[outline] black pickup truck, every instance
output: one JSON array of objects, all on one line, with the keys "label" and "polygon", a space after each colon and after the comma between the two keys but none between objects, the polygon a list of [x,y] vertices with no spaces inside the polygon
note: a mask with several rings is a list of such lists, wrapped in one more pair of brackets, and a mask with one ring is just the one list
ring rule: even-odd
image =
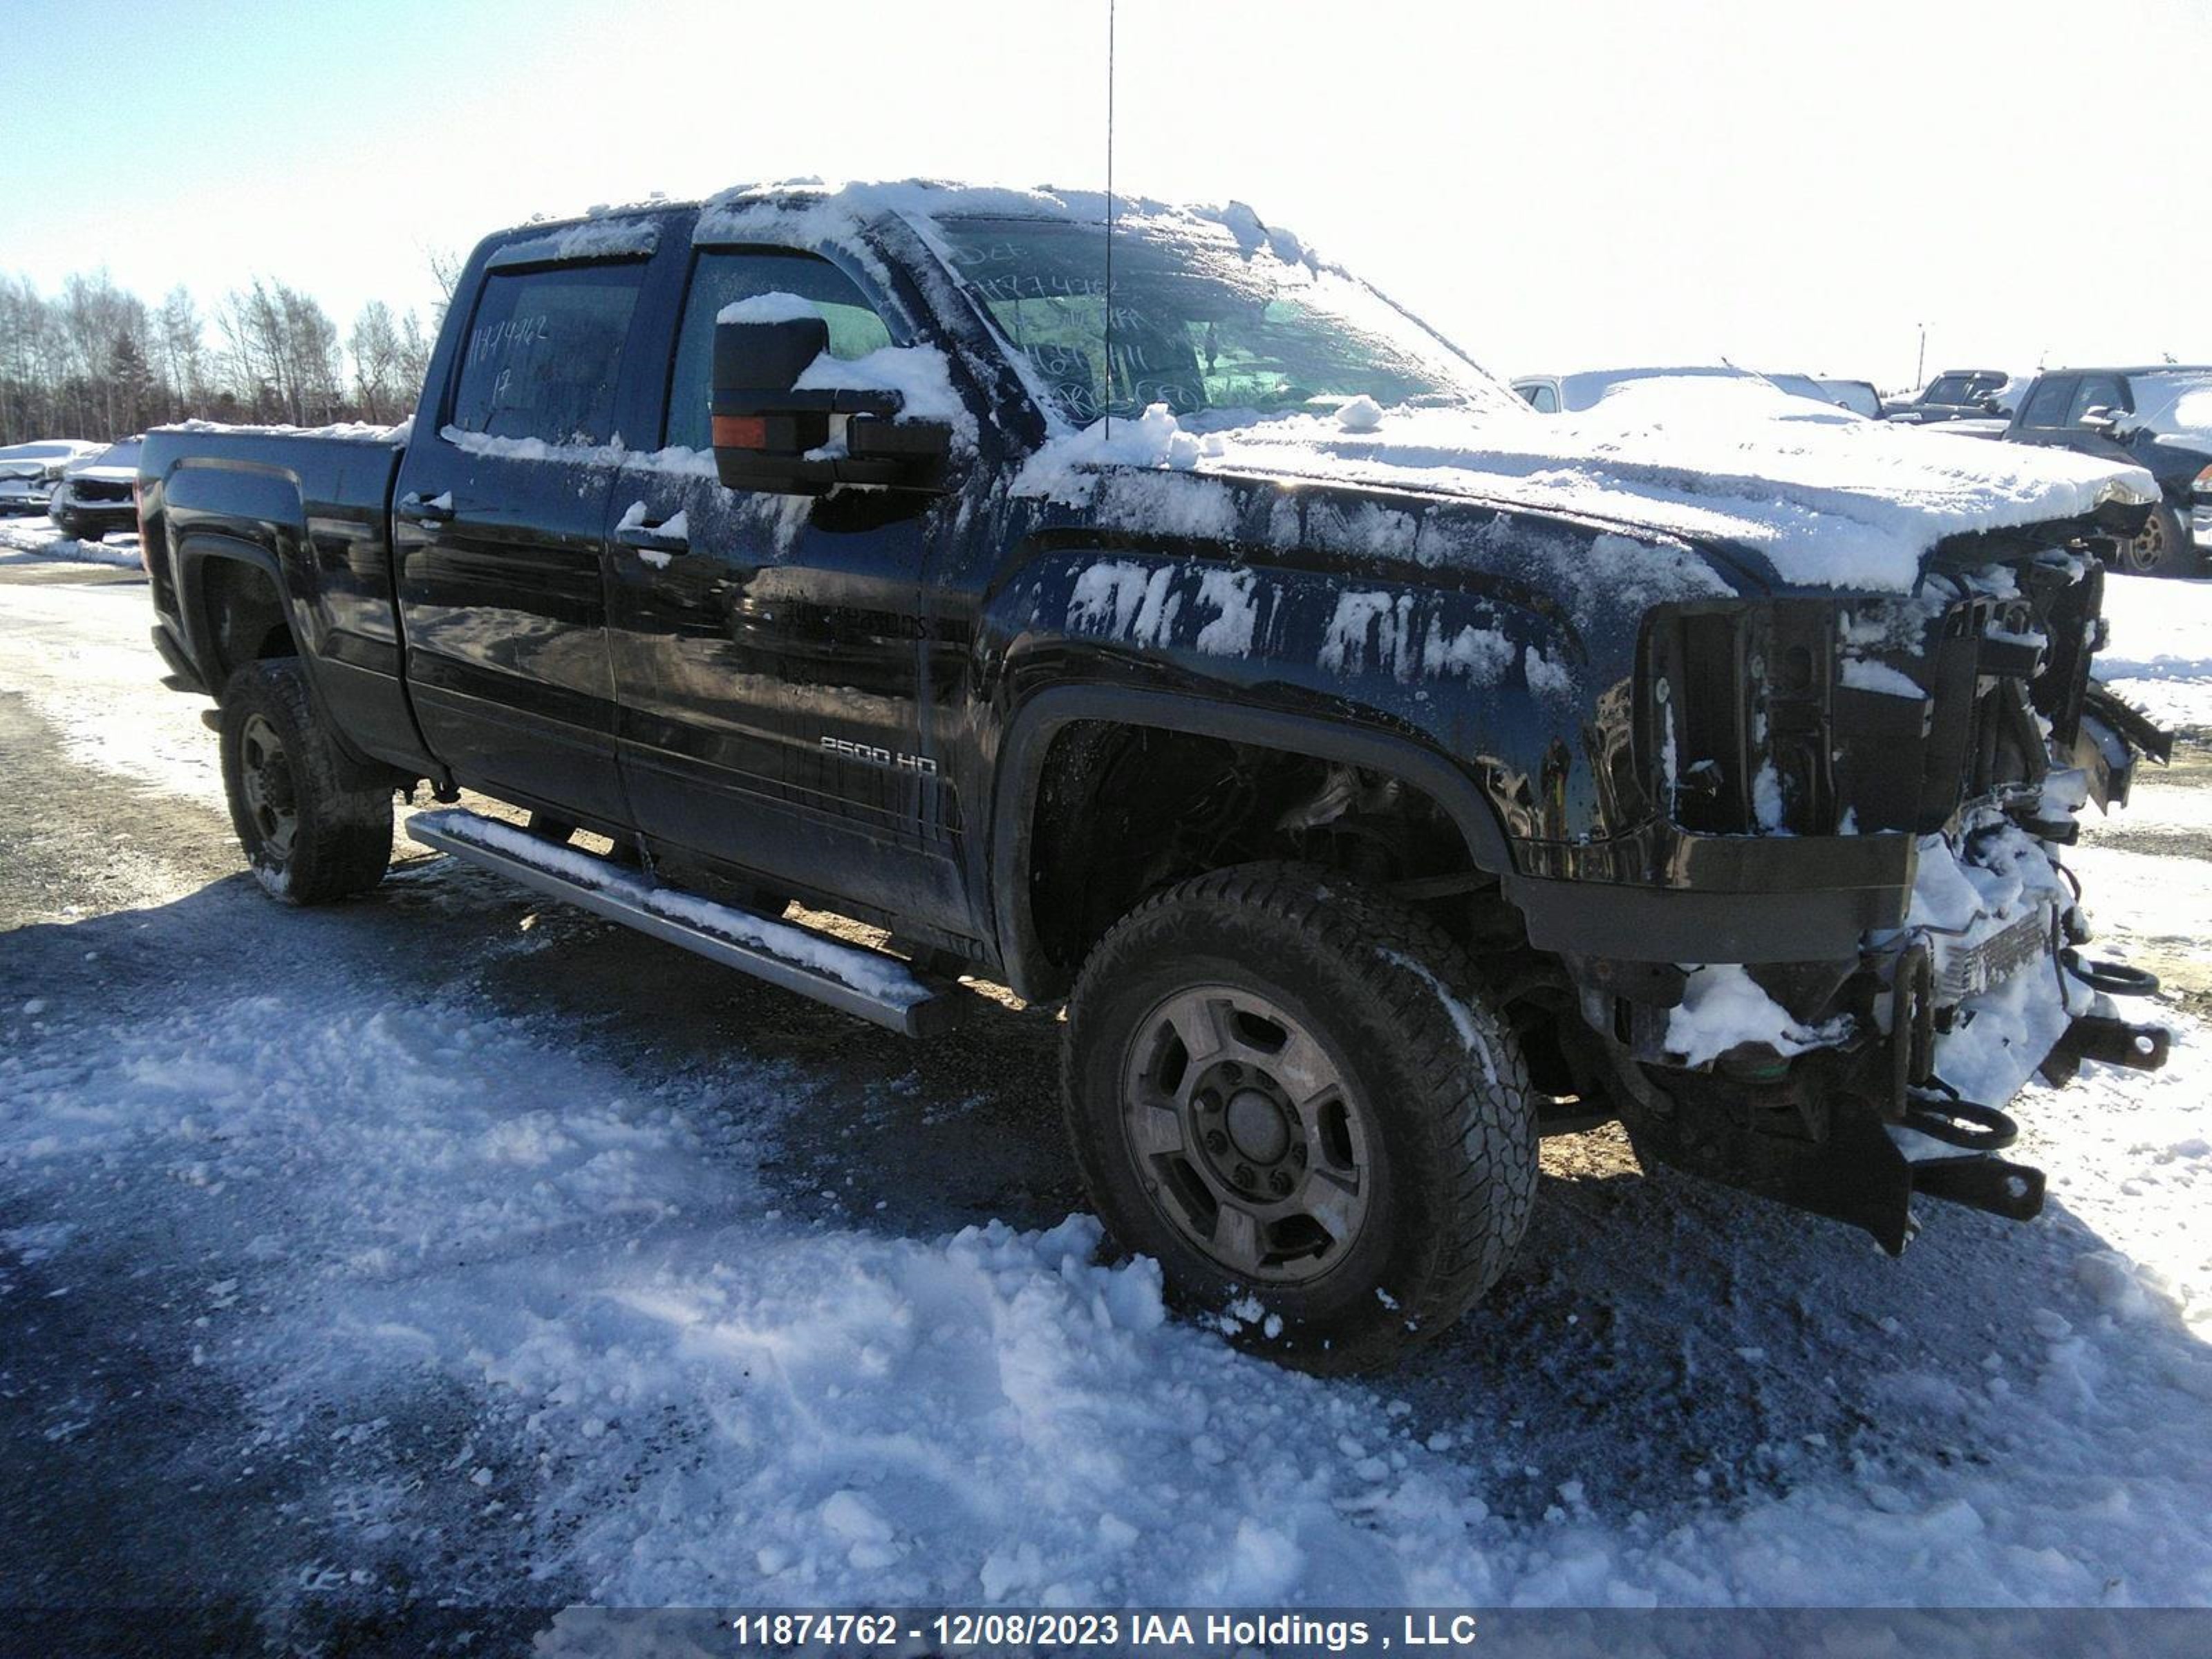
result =
[{"label": "black pickup truck", "polygon": [[[2041,1204],[2040,1173],[1999,1158],[2015,1127],[2002,1109],[2033,1071],[2162,1060],[2166,1034],[2112,1012],[2143,976],[2080,955],[2087,926],[2057,862],[2084,800],[2121,801],[2136,757],[2164,738],[2091,680],[2105,558],[2149,507],[2141,472],[2074,456],[1940,441],[1802,409],[1765,463],[1752,433],[1669,447],[1665,419],[1595,444],[1567,417],[1539,418],[1437,335],[1249,211],[1117,203],[1099,198],[915,185],[750,188],[494,234],[465,267],[409,430],[161,429],[146,441],[139,498],[160,647],[175,687],[212,696],[237,833],[266,889],[302,904],[373,889],[390,858],[395,791],[449,804],[407,820],[415,839],[915,1036],[990,1010],[974,979],[1066,1006],[1065,1109],[1081,1174],[1121,1244],[1157,1256],[1185,1305],[1232,1313],[1250,1344],[1316,1370],[1374,1365],[1455,1317],[1500,1276],[1529,1218],[1540,1134],[1622,1120],[1640,1152],[1853,1224],[1902,1249],[1916,1190],[2025,1218]],[[866,950],[787,919],[793,902],[884,929]],[[450,807],[465,788],[521,810],[527,825]]]}]

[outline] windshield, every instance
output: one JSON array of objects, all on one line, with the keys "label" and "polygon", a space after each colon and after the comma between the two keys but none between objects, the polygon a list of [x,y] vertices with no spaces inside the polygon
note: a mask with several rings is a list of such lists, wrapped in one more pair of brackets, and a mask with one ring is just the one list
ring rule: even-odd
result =
[{"label": "windshield", "polygon": [[1180,417],[1216,410],[1272,413],[1324,410],[1364,394],[1385,405],[1412,402],[1527,410],[1508,390],[1372,290],[1343,274],[1279,255],[1262,232],[1244,246],[1227,226],[1200,219],[1150,217],[1117,222],[1115,231],[1111,398],[1108,392],[1103,226],[1060,221],[965,217],[940,221],[939,233],[955,274],[1009,343],[1028,360],[1061,415],[1079,424],[1164,403]]},{"label": "windshield", "polygon": [[88,470],[125,468],[135,470],[140,459],[143,441],[136,438],[118,441],[82,465]]},{"label": "windshield", "polygon": [[2212,434],[2212,369],[2136,375],[2131,378],[2135,400],[2134,423],[2162,434],[2201,435]]}]

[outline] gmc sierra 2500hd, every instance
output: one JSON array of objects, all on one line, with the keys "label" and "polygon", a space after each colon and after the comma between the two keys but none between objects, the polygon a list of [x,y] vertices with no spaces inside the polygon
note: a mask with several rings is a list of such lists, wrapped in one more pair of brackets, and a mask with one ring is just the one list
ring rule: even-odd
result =
[{"label": "gmc sierra 2500hd", "polygon": [[[2165,738],[2090,679],[2106,556],[2141,526],[2155,491],[2129,465],[1893,430],[1804,404],[1537,417],[1449,343],[1252,212],[1116,201],[1095,197],[915,185],[753,187],[493,234],[465,267],[409,431],[159,430],[139,478],[144,544],[170,684],[213,696],[236,831],[262,884],[296,904],[363,893],[387,866],[396,791],[477,792],[530,812],[530,830],[456,809],[412,816],[415,839],[894,1028],[923,1036],[987,1004],[963,976],[1066,1004],[1064,1109],[1082,1176],[1121,1244],[1156,1256],[1186,1305],[1243,1310],[1247,1342],[1316,1370],[1374,1365],[1450,1322],[1498,1278],[1529,1218],[1540,1134],[1620,1118],[1639,1152],[1855,1224],[1901,1249],[1919,1192],[2024,1218],[2041,1204],[2040,1173],[2003,1159],[2014,1093],[2081,1060],[2157,1065],[2166,1036],[2112,1012],[2144,976],[2081,955],[2087,924],[2058,861],[2084,801],[2121,802],[2136,758]],[[862,950],[784,919],[792,900],[888,929],[885,951]]]}]

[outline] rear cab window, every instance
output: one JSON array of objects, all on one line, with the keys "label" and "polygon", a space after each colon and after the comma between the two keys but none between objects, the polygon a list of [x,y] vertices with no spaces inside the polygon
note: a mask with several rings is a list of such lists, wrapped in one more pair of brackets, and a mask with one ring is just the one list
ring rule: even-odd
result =
[{"label": "rear cab window", "polygon": [[536,440],[554,447],[605,445],[614,437],[617,386],[647,266],[635,260],[490,271],[483,279],[465,341],[446,424],[461,432],[499,439]]}]

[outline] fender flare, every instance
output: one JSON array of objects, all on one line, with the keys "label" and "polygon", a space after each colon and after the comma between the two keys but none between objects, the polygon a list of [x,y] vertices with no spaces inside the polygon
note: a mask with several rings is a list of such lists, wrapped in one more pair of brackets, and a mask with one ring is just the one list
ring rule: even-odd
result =
[{"label": "fender flare", "polygon": [[222,676],[216,672],[218,655],[207,618],[205,586],[207,567],[215,561],[246,565],[260,572],[270,582],[281,615],[300,656],[307,658],[279,559],[269,548],[232,534],[206,531],[187,531],[179,538],[174,557],[178,586],[179,618],[187,653],[212,693],[220,693]]},{"label": "fender flare", "polygon": [[1516,873],[1510,848],[1493,807],[1474,781],[1443,755],[1406,736],[1284,711],[1246,708],[1178,692],[1092,684],[1053,686],[1034,695],[1016,711],[1000,748],[990,812],[989,880],[999,953],[1012,988],[1027,1000],[1042,1000],[1065,991],[1070,976],[1048,959],[1029,914],[1030,823],[1036,794],[1054,738],[1069,724],[1089,720],[1210,737],[1387,772],[1427,795],[1460,830],[1474,867],[1504,878]]},{"label": "fender flare", "polygon": [[319,659],[302,636],[300,606],[284,581],[282,562],[270,549],[234,535],[216,532],[191,532],[179,538],[175,553],[179,620],[186,655],[211,696],[220,698],[222,678],[215,672],[218,658],[208,626],[204,588],[207,567],[216,561],[252,567],[270,582],[283,622],[307,681],[311,698],[332,742],[343,756],[358,766],[382,774],[395,769],[362,750],[338,723],[328,718]]}]

